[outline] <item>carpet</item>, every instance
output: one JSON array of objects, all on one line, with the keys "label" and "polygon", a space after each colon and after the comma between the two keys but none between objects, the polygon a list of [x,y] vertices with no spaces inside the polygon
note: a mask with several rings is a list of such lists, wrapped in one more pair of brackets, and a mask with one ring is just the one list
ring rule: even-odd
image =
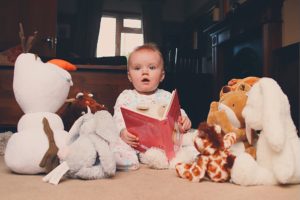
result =
[{"label": "carpet", "polygon": [[20,175],[12,173],[5,165],[3,156],[0,156],[0,189],[1,199],[6,200],[53,200],[57,199],[64,200],[79,200],[83,199],[91,200],[95,199],[108,200],[162,200],[192,199],[202,200],[247,200],[300,200],[300,185],[276,186],[256,186],[248,187],[240,186],[229,183],[216,183],[205,181],[198,183],[194,183],[181,179],[176,176],[175,170],[158,170],[150,169],[146,166],[142,165],[139,170],[126,172],[117,172],[116,176],[110,179],[90,180],[65,179],[56,186],[42,181],[43,175]]}]

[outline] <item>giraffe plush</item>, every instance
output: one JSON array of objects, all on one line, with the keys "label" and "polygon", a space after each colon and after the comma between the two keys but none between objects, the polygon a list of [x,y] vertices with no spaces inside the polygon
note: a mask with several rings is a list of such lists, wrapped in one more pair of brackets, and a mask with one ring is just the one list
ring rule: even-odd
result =
[{"label": "giraffe plush", "polygon": [[178,163],[176,166],[176,171],[179,177],[187,179],[194,182],[199,182],[205,177],[215,182],[224,182],[230,180],[230,171],[234,161],[235,157],[229,150],[230,146],[236,142],[236,134],[232,132],[225,134],[218,125],[210,126],[204,122],[199,125],[199,133],[194,142],[195,147],[199,152],[197,159],[192,163]]}]

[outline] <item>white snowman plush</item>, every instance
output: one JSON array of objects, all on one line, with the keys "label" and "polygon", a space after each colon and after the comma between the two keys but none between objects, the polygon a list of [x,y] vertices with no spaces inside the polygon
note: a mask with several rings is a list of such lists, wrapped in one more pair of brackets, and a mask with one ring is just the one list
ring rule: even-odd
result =
[{"label": "white snowman plush", "polygon": [[[25,174],[36,174],[46,172],[46,169],[39,166],[44,155],[47,151],[50,145],[49,140],[44,130],[43,118],[46,118],[53,132],[54,141],[58,148],[62,147],[65,143],[68,133],[64,130],[64,126],[60,117],[55,113],[64,103],[68,95],[70,87],[73,83],[69,72],[62,68],[58,64],[67,66],[68,69],[73,64],[71,64],[62,60],[54,60],[54,62],[49,62],[45,63],[36,55],[29,53],[21,53],[18,57],[15,63],[13,82],[13,89],[16,100],[24,113],[17,125],[17,132],[12,135],[7,144],[5,155],[5,162],[9,169],[16,173]],[[73,69],[77,68],[73,65]]]}]

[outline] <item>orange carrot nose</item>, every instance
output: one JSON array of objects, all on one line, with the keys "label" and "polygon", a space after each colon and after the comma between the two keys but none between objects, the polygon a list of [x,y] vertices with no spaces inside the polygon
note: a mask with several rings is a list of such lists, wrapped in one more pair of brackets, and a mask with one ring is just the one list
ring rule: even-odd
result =
[{"label": "orange carrot nose", "polygon": [[48,62],[56,65],[66,70],[70,71],[74,71],[78,68],[77,67],[69,62],[66,61],[61,59],[51,59],[53,60],[49,60]]}]

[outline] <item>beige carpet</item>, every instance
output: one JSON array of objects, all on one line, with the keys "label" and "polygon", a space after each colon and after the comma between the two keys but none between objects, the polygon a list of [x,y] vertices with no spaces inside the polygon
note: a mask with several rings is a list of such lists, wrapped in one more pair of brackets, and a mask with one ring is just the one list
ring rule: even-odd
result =
[{"label": "beige carpet", "polygon": [[151,170],[144,166],[140,169],[136,171],[126,172],[118,172],[114,178],[110,179],[95,180],[91,181],[75,180],[68,179],[61,182],[56,186],[42,182],[43,175],[19,175],[11,173],[4,163],[4,159],[0,155],[0,199],[5,200],[16,200],[20,199],[25,200],[53,200],[57,199],[64,200],[78,200],[83,199],[90,200],[94,199],[101,200],[105,200],[109,199],[116,200],[120,199],[125,200],[171,200],[176,199],[187,200],[191,199],[204,200],[243,200],[247,199],[256,200],[300,200],[300,185],[282,186],[266,186],[244,187],[228,183],[214,183],[206,181],[199,183],[192,183],[177,177],[174,170]]}]

